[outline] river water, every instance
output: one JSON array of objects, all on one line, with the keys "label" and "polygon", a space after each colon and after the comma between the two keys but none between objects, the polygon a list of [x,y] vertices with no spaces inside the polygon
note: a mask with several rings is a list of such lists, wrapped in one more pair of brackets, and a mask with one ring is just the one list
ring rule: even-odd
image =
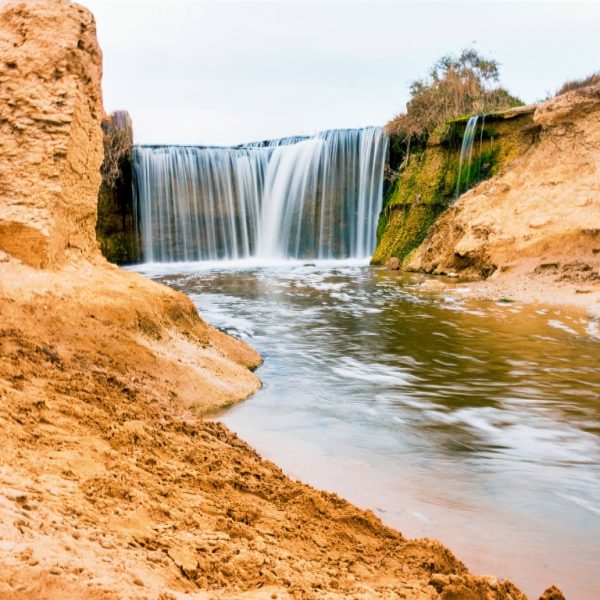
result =
[{"label": "river water", "polygon": [[534,598],[550,583],[557,583],[569,599],[600,599],[600,327],[580,313],[503,301],[467,300],[466,284],[451,284],[442,295],[423,290],[424,276],[403,274],[357,264],[320,263],[316,266],[295,263],[267,266],[214,264],[143,265],[136,269],[189,295],[207,322],[251,343],[265,359],[258,372],[264,388],[251,398],[217,417],[292,476],[342,496],[362,507],[371,509],[386,523],[399,529],[408,537],[435,537],[443,542],[476,573],[508,577]]}]

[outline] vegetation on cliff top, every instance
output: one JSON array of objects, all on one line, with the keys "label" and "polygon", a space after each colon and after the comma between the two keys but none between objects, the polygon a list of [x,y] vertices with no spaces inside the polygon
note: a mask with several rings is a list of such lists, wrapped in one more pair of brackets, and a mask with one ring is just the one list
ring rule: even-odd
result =
[{"label": "vegetation on cliff top", "polygon": [[128,113],[124,111],[116,111],[113,115],[107,118],[102,121],[104,154],[104,160],[101,168],[102,180],[110,189],[114,188],[117,181],[121,176],[123,163],[131,160],[131,156],[133,144],[133,136],[131,119]]},{"label": "vegetation on cliff top", "polygon": [[[461,166],[460,157],[461,146],[468,119],[474,113],[490,114],[524,104],[499,84],[499,62],[483,57],[474,50],[466,49],[459,56],[445,55],[435,63],[427,77],[411,82],[411,98],[405,111],[387,124],[386,129],[390,137],[390,159],[386,171],[386,192],[377,231],[378,245],[372,258],[373,264],[382,264],[392,256],[403,260],[422,243],[436,219],[458,195],[497,172],[502,159],[515,147],[520,147],[521,143],[503,122],[494,122],[492,127],[488,119],[479,120],[476,132],[477,149],[473,156]],[[498,128],[508,136],[502,148],[495,141],[499,134]]]},{"label": "vegetation on cliff top", "polygon": [[588,76],[580,79],[572,80],[565,82],[557,92],[556,91],[555,97],[559,96],[571,91],[594,85],[600,84],[600,71],[592,74]]},{"label": "vegetation on cliff top", "polygon": [[399,114],[386,125],[386,130],[389,135],[408,140],[415,138],[426,138],[437,128],[452,119],[466,114],[481,113],[504,110],[524,103],[499,85],[499,63],[492,59],[483,58],[475,49],[464,49],[459,56],[445,55],[434,64],[426,78],[414,80],[410,85],[411,98],[406,106],[406,112]]}]

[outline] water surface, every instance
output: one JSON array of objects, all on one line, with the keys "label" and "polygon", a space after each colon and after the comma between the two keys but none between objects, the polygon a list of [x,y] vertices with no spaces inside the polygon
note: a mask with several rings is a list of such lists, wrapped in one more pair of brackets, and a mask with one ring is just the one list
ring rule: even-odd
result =
[{"label": "water surface", "polygon": [[229,427],[292,475],[316,486],[339,493],[361,507],[372,509],[382,520],[410,537],[435,537],[450,547],[475,572],[508,577],[534,598],[551,582],[559,585],[570,600],[600,598],[600,335],[598,326],[579,313],[513,303],[466,300],[465,284],[449,288],[444,294],[428,294],[419,287],[424,278],[356,265],[224,266],[218,263],[211,265],[144,266],[138,269],[190,295],[206,321],[251,343],[265,358],[258,372],[265,386],[254,397],[219,416]]}]

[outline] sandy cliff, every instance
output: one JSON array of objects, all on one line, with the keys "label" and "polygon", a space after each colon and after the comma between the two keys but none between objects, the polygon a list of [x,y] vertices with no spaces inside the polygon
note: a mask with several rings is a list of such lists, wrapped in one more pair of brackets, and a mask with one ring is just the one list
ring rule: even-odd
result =
[{"label": "sandy cliff", "polygon": [[139,369],[138,357],[146,354],[153,363],[149,372],[160,375],[165,384],[183,391],[183,401],[204,407],[217,406],[244,398],[257,389],[259,380],[247,370],[261,361],[250,347],[209,327],[198,316],[190,300],[182,294],[111,266],[101,257],[95,237],[96,208],[103,151],[100,123],[103,113],[101,98],[101,53],[97,43],[93,16],[84,8],[68,2],[34,2],[9,2],[0,15],[0,111],[0,286],[3,330],[14,328],[18,335],[34,338],[47,332],[48,342],[73,353],[81,349],[97,351],[104,334],[108,335],[105,352],[114,356],[114,364]]},{"label": "sandy cliff", "polygon": [[564,298],[577,292],[594,294],[600,280],[600,85],[572,91],[541,104],[536,109],[532,119],[539,129],[538,139],[524,155],[506,165],[499,174],[475,187],[460,197],[459,201],[441,216],[425,240],[406,260],[405,268],[439,274],[455,272],[460,275],[480,277],[490,275],[494,285],[527,293],[528,283],[532,297],[547,298],[554,288]]},{"label": "sandy cliff", "polygon": [[11,3],[2,12],[0,47],[0,156],[0,248],[32,266],[53,267],[64,264],[71,252],[90,257],[96,250],[94,229],[98,185],[100,181],[99,169],[103,158],[99,120],[103,110],[100,84],[102,63],[92,15],[81,7],[58,11],[48,3],[31,4]]},{"label": "sandy cliff", "polygon": [[110,265],[100,257],[93,235],[101,156],[100,52],[95,39],[93,17],[84,9],[69,2],[26,2],[4,4],[0,16],[0,432],[0,598],[146,598],[154,600],[220,597],[340,597],[518,599],[525,598],[511,583],[474,576],[437,541],[408,541],[369,514],[333,496],[291,480],[220,425],[203,421],[197,416],[201,411],[245,398],[260,385],[249,369],[261,360],[250,347],[205,325],[186,296]]},{"label": "sandy cliff", "polygon": [[371,260],[372,264],[385,264],[392,257],[398,258],[401,263],[423,242],[435,221],[455,201],[458,188],[464,191],[496,174],[503,166],[525,154],[537,140],[539,127],[533,122],[534,106],[524,106],[487,115],[477,121],[474,147],[470,162],[465,161],[459,178],[461,147],[469,116],[451,120],[430,135],[426,141],[420,140],[408,146],[401,137],[391,135],[387,186],[383,210],[378,225],[378,243]]}]

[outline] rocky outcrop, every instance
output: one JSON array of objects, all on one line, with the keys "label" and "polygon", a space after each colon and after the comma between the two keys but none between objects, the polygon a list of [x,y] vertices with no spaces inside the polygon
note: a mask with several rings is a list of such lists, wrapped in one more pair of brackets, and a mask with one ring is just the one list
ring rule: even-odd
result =
[{"label": "rocky outcrop", "polygon": [[466,276],[504,278],[515,274],[548,277],[557,282],[567,280],[585,284],[600,281],[600,85],[572,91],[539,105],[532,117],[539,132],[536,141],[518,160],[511,161],[498,174],[462,195],[458,202],[440,217],[423,243],[406,259],[405,268],[439,274],[453,271]]},{"label": "rocky outcrop", "polygon": [[33,266],[51,268],[63,265],[73,256],[93,256],[97,246],[94,231],[98,187],[100,183],[100,166],[103,160],[100,123],[103,112],[101,90],[102,57],[97,43],[94,18],[86,9],[63,0],[52,2],[9,2],[0,15],[0,249]]},{"label": "rocky outcrop", "polygon": [[[94,19],[89,10],[67,1],[47,2],[9,2],[0,14],[0,37],[2,129],[0,139],[0,251],[3,258],[0,264],[0,307],[9,300],[10,304],[2,310],[4,326],[20,331],[26,315],[37,314],[36,326],[43,328],[47,325],[68,346],[97,353],[104,334],[119,341],[100,352],[113,356],[113,368],[120,369],[131,363],[133,371],[141,367],[140,357],[151,353],[151,372],[159,373],[167,386],[179,387],[183,404],[203,410],[244,399],[259,387],[258,378],[247,370],[260,364],[260,356],[245,344],[216,331],[200,319],[189,297],[141,277],[112,267],[101,257],[96,239],[96,208],[104,150],[101,122],[104,117],[101,99],[101,55],[96,39]],[[61,326],[61,314],[68,313],[71,321]]]},{"label": "rocky outcrop", "polygon": [[[378,229],[378,244],[372,259],[372,264],[385,264],[390,257],[398,258],[401,263],[420,245],[439,216],[455,201],[458,188],[461,145],[468,117],[462,117],[447,123],[432,134],[425,143],[417,141],[408,145],[393,135],[390,141],[390,167],[388,171],[388,187]],[[473,186],[497,173],[512,161],[524,154],[537,139],[538,127],[533,121],[534,106],[525,106],[487,115],[478,121],[471,163],[463,165],[460,177],[460,191]]]},{"label": "rocky outcrop", "polygon": [[141,244],[138,234],[133,203],[133,130],[131,118],[126,111],[118,111],[104,119],[102,126],[104,135],[105,158],[102,169],[103,175],[98,197],[96,233],[102,254],[110,262],[121,265],[141,262]]}]

